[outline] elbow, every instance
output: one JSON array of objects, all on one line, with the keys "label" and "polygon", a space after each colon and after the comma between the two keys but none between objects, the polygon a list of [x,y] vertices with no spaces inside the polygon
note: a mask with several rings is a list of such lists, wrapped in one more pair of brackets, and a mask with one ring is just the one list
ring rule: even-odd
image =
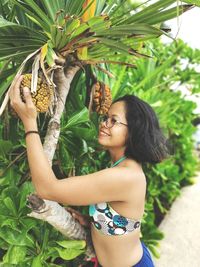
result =
[{"label": "elbow", "polygon": [[56,184],[58,180],[56,178],[55,180],[51,180],[50,182],[43,184],[39,184],[39,185],[34,184],[35,189],[36,193],[37,194],[39,198],[49,200],[54,200],[53,197],[56,186]]},{"label": "elbow", "polygon": [[51,196],[51,192],[47,189],[49,188],[43,188],[40,186],[39,188],[35,186],[35,190],[37,195],[39,198],[48,200],[52,200]]},{"label": "elbow", "polygon": [[41,190],[37,190],[36,188],[36,193],[39,198],[42,199],[48,199],[48,197],[47,192]]}]

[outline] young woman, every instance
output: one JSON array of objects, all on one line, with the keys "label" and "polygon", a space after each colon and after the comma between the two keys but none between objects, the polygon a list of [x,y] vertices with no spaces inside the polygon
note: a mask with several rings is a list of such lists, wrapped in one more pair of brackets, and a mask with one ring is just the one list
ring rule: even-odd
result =
[{"label": "young woman", "polygon": [[[30,133],[26,135],[27,154],[33,183],[37,193],[42,198],[52,200],[61,203],[74,206],[81,206],[89,205],[89,212],[92,220],[91,229],[91,234],[98,261],[102,267],[154,267],[149,251],[145,245],[140,239],[141,220],[144,212],[146,188],[146,179],[142,167],[142,163],[146,162],[155,163],[161,162],[167,155],[168,152],[166,144],[166,140],[160,129],[158,121],[154,111],[147,103],[135,96],[131,95],[127,95],[113,102],[106,117],[105,115],[99,126],[98,142],[109,151],[112,162],[112,167],[93,173],[87,175],[71,177],[60,180],[56,178],[45,156],[40,138],[37,133]],[[19,77],[17,81],[10,90],[10,101],[12,106],[22,120],[26,134],[30,131],[38,131],[37,123],[36,119],[37,113],[28,88],[24,88],[25,99],[26,103],[22,102],[19,89],[22,77]],[[81,224],[85,224],[84,220]]]}]

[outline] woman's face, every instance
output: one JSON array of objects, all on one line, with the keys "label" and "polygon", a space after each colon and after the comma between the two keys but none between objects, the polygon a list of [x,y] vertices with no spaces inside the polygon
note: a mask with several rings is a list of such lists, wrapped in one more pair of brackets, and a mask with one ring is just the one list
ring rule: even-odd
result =
[{"label": "woman's face", "polygon": [[[128,135],[128,127],[125,125],[116,122],[113,127],[110,128],[106,126],[106,122],[102,122],[101,124],[100,122],[99,129],[98,142],[106,148],[115,148],[119,147],[120,148],[125,147],[125,145]],[[125,103],[124,101],[118,101],[120,102],[113,103],[108,111],[109,123],[110,125],[110,120],[113,118],[118,121],[122,123],[127,124],[127,121],[125,115],[126,114]]]}]

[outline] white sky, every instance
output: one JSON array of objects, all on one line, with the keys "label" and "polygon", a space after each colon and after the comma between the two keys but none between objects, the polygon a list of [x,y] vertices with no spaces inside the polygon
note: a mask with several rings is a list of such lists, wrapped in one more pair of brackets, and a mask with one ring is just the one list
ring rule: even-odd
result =
[{"label": "white sky", "polygon": [[[180,38],[190,46],[190,47],[200,49],[200,29],[199,31],[200,23],[200,7],[196,7],[186,12],[177,19],[177,18],[171,20],[166,23],[172,30],[171,32],[173,37]],[[187,95],[186,98],[196,102],[197,104],[197,108],[194,113],[200,114],[200,93],[191,96],[189,91],[184,87],[182,87],[178,89],[181,90],[181,91],[183,95]],[[171,39],[164,36],[165,37],[162,37],[163,42],[164,42],[168,43],[172,41]],[[199,67],[197,68],[200,73],[200,61],[199,63]]]},{"label": "white sky", "polygon": [[[174,37],[177,35],[177,37],[183,39],[189,45],[194,48],[199,48],[200,50],[200,33],[199,29],[200,23],[200,7],[196,7],[186,12],[177,19],[177,18],[174,19],[167,22],[167,26],[168,24],[172,29],[172,33]],[[178,31],[178,36],[177,34]],[[169,42],[169,37],[168,40]]]}]

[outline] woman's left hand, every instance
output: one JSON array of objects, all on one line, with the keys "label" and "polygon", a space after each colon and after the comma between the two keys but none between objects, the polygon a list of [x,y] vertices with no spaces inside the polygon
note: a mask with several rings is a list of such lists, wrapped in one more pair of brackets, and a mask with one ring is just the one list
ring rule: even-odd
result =
[{"label": "woman's left hand", "polygon": [[25,102],[25,104],[22,100],[20,94],[20,87],[23,77],[24,76],[18,76],[20,77],[16,77],[16,81],[11,87],[9,91],[10,103],[14,110],[15,110],[22,121],[24,125],[29,124],[34,121],[35,123],[37,116],[37,111],[35,106],[32,100],[30,89],[28,87],[24,87],[23,90]]}]

